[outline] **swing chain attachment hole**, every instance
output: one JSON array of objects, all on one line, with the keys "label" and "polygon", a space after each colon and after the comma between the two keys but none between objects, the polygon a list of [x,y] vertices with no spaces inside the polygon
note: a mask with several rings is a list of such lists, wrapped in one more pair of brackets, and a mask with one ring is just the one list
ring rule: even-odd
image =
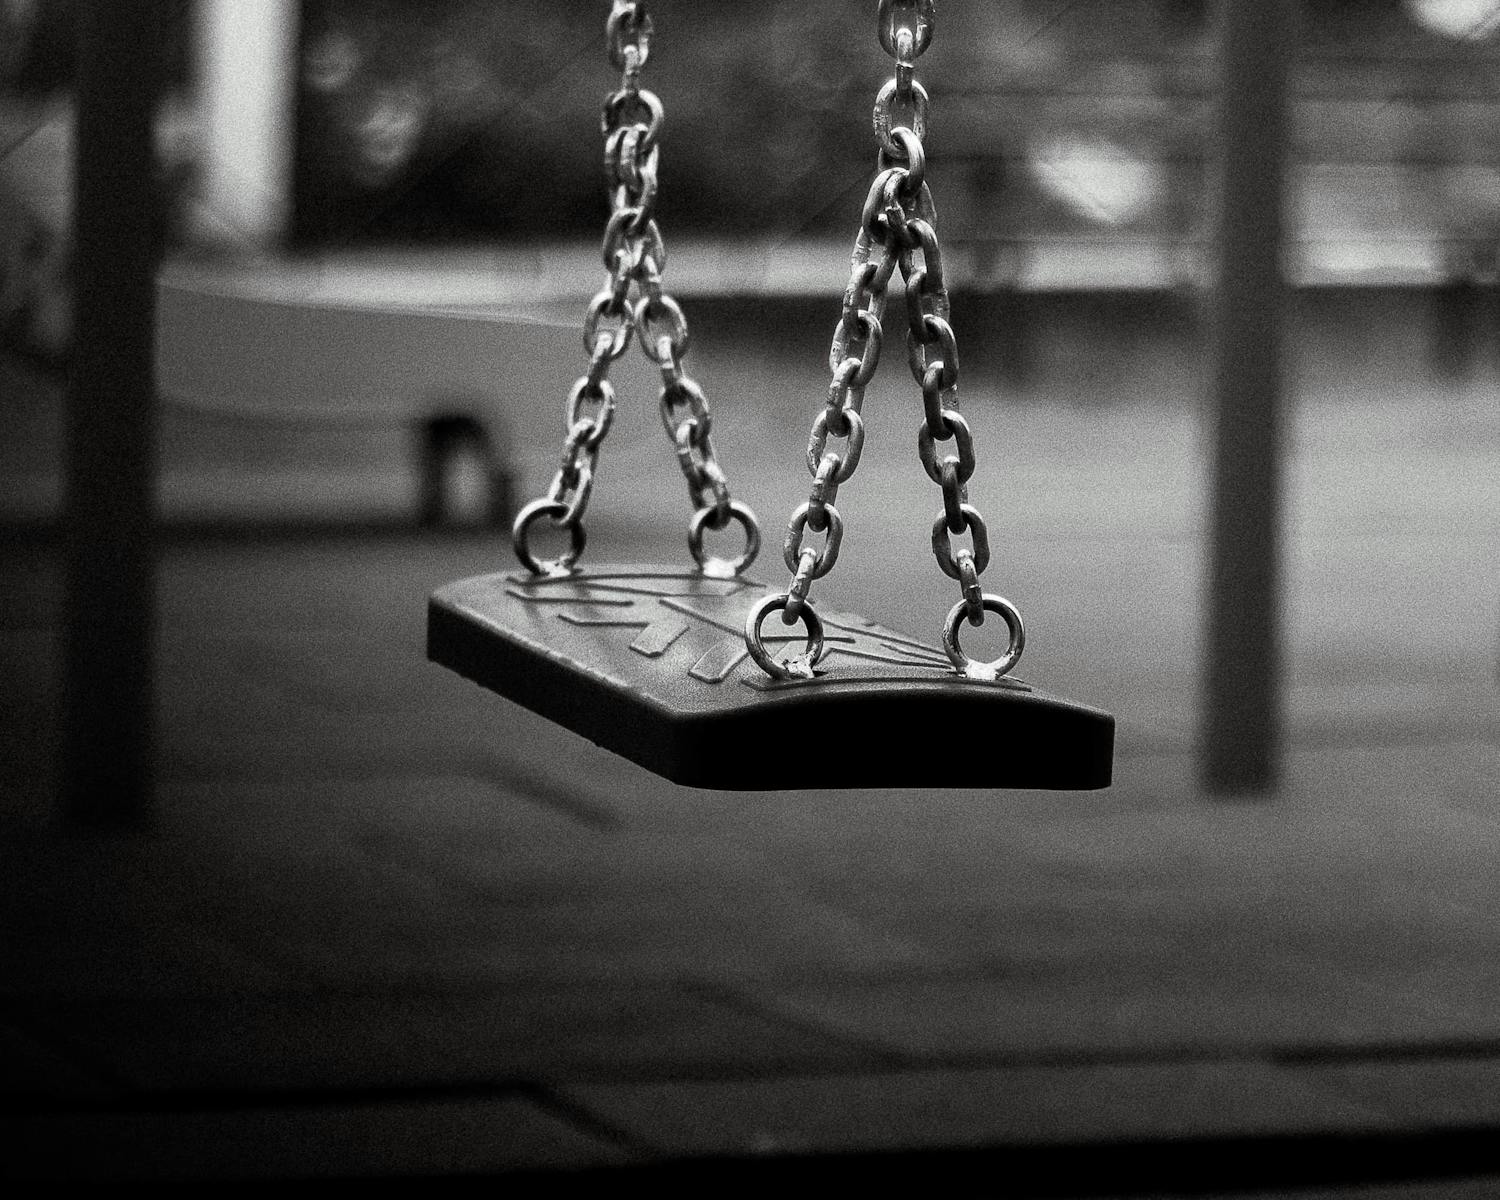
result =
[{"label": "swing chain attachment hole", "polygon": [[985,592],[981,597],[982,610],[996,613],[1002,617],[1008,629],[1009,642],[1005,653],[995,660],[984,662],[970,659],[960,646],[959,631],[966,617],[973,623],[967,598],[956,604],[949,613],[943,630],[943,647],[949,659],[959,674],[970,679],[987,682],[998,680],[1014,668],[1023,653],[1025,641],[1024,626],[1019,611],[1006,598]]},{"label": "swing chain attachment hole", "polygon": [[[518,560],[536,576],[561,576],[571,574],[582,554],[586,543],[586,532],[580,519],[568,519],[570,504],[543,497],[528,503],[518,515],[513,527],[513,544]],[[555,560],[538,560],[530,548],[530,532],[533,525],[543,517],[549,518],[554,527],[567,530],[570,538],[570,547]]]},{"label": "swing chain attachment hole", "polygon": [[788,593],[768,595],[753,606],[747,616],[745,628],[746,645],[753,660],[769,676],[778,680],[811,679],[815,677],[815,668],[825,651],[825,636],[823,622],[811,605],[803,606],[798,615],[806,631],[806,646],[802,653],[779,659],[768,649],[762,630],[766,617],[774,612],[786,610],[791,599]]},{"label": "swing chain attachment hole", "polygon": [[[728,517],[719,524],[714,523],[713,518],[717,510],[712,506],[701,507],[690,520],[688,538],[690,553],[705,576],[723,579],[733,578],[749,567],[759,553],[761,536],[757,519],[750,508],[739,501],[731,501],[728,506]],[[720,529],[729,524],[731,519],[740,523],[745,535],[745,548],[737,558],[729,559],[707,555],[704,545],[704,532],[706,528]]]}]

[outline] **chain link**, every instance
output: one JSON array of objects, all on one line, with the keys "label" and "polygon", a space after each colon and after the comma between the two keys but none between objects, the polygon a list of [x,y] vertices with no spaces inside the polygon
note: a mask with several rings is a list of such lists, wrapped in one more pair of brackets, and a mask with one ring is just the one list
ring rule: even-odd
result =
[{"label": "chain link", "polygon": [[[983,593],[978,578],[990,562],[989,530],[966,490],[976,464],[972,435],[958,408],[959,361],[932,197],[926,181],[925,140],[930,97],[915,76],[915,63],[930,45],[935,27],[936,0],[878,0],[877,33],[881,47],[895,60],[895,76],[881,87],[874,106],[873,125],[879,148],[876,173],[862,210],[848,287],[830,350],[831,381],[826,405],[813,421],[806,461],[814,481],[807,501],[791,514],[783,557],[793,576],[786,593],[766,597],[749,612],[745,633],[750,654],[766,673],[777,679],[810,678],[823,649],[822,627],[810,599],[811,584],[834,568],[843,538],[844,522],[833,501],[858,467],[866,432],[861,412],[865,390],[877,370],[886,332],[884,323],[889,281],[899,269],[905,285],[907,363],[922,393],[923,421],[918,431],[918,457],[926,473],[942,490],[942,507],[932,528],[932,550],[941,571],[959,582],[962,598],[944,625],[943,645],[958,672],[975,679],[996,679],[1014,667],[1025,641],[1021,618],[1009,600]],[[1007,652],[992,663],[975,663],[959,648],[959,622],[981,625],[988,611],[1001,614],[1010,634]],[[809,640],[803,652],[778,661],[767,649],[760,626],[773,611],[788,625],[803,621]],[[821,547],[806,544],[809,532],[823,535]],[[954,540],[968,534],[973,546],[958,546]]]},{"label": "chain link", "polygon": [[[679,304],[662,287],[667,251],[654,216],[664,109],[657,95],[641,87],[641,71],[649,58],[653,24],[643,0],[614,0],[605,28],[609,62],[622,72],[620,86],[605,98],[601,111],[605,176],[611,208],[602,243],[602,260],[609,274],[607,285],[594,296],[585,313],[582,338],[589,361],[587,372],[572,387],[565,407],[565,434],[561,463],[544,496],[528,504],[517,517],[512,536],[518,559],[534,574],[567,574],[575,568],[586,543],[583,521],[592,492],[599,451],[613,421],[616,397],[607,377],[610,364],[627,352],[632,339],[660,370],[662,382],[659,404],[663,423],[687,483],[694,512],[688,527],[689,552],[705,575],[730,577],[748,568],[758,552],[761,534],[753,511],[733,499],[710,436],[712,420],[705,392],[681,367],[689,342],[687,321]],[[555,560],[539,561],[530,548],[530,530],[542,518],[569,534],[569,548]],[[746,541],[741,554],[731,560],[709,556],[704,547],[705,529],[722,530],[737,521]]]}]

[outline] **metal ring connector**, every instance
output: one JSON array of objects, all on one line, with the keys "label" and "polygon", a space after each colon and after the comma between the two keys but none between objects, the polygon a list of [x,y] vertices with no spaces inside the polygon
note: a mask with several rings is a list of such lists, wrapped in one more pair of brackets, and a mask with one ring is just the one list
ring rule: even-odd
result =
[{"label": "metal ring connector", "polygon": [[[843,536],[843,525],[840,513],[834,505],[825,503],[821,508],[827,519],[826,539],[811,576],[813,579],[822,578],[832,569],[837,560]],[[811,502],[804,502],[791,515],[784,544],[784,560],[791,571],[797,571],[804,549],[802,545],[805,530],[812,512]]]},{"label": "metal ring connector", "polygon": [[960,628],[968,612],[968,603],[964,600],[959,601],[948,614],[943,633],[943,647],[950,661],[959,673],[970,679],[994,681],[1011,671],[1021,658],[1025,643],[1024,625],[1017,609],[1006,598],[986,592],[982,597],[983,609],[1001,615],[1008,629],[1009,641],[1006,652],[998,659],[986,662],[973,661],[962,649],[959,640]]},{"label": "metal ring connector", "polygon": [[689,523],[688,542],[691,555],[705,575],[716,578],[731,578],[748,569],[758,554],[761,541],[758,519],[749,507],[738,501],[730,501],[729,513],[732,518],[739,521],[746,534],[746,547],[738,557],[732,560],[707,556],[703,545],[704,529],[717,510],[714,505],[696,511]]},{"label": "metal ring connector", "polygon": [[[657,223],[646,215],[645,210],[638,207],[628,207],[613,212],[607,223],[601,247],[603,262],[606,268],[615,271],[617,256],[622,249],[630,254],[630,273],[637,271],[645,258],[650,256],[659,272],[665,269],[667,258],[665,243]],[[640,223],[644,219],[644,228]]]},{"label": "metal ring connector", "polygon": [[[583,462],[577,466],[574,478],[567,489],[573,492],[572,498],[565,502],[566,506],[562,517],[556,521],[557,525],[573,528],[582,528],[582,519],[591,497],[594,481],[593,466],[591,462]],[[549,490],[548,501],[552,500],[555,489]],[[563,477],[563,472],[559,472],[559,478]]]},{"label": "metal ring connector", "polygon": [[[960,534],[968,528],[967,518],[962,511],[962,505],[967,502],[967,491],[959,475],[959,462],[954,456],[947,456],[942,464],[940,485],[942,492],[944,514],[948,531],[954,534]],[[955,556],[962,574],[966,553],[961,551]]]},{"label": "metal ring connector", "polygon": [[886,201],[886,188],[905,168],[896,166],[884,166],[873,180],[862,209],[860,223],[861,232],[874,244],[885,245],[889,238],[889,229],[884,217]]},{"label": "metal ring connector", "polygon": [[[861,309],[850,315],[841,316],[836,327],[830,350],[830,368],[835,374],[848,370],[843,364],[853,359],[859,363],[848,377],[849,387],[861,391],[872,381],[879,364],[884,330],[879,317],[871,309]],[[849,353],[850,344],[857,344],[859,348],[858,356]]]},{"label": "metal ring connector", "polygon": [[[617,359],[625,353],[635,329],[636,323],[628,305],[621,305],[622,311],[615,311],[615,297],[612,291],[605,289],[596,294],[588,307],[583,326],[583,342],[585,350],[591,357],[597,352],[598,340],[602,334],[611,337],[608,352],[609,359]],[[613,329],[600,330],[600,321],[604,316],[619,320],[620,324]]]},{"label": "metal ring connector", "polygon": [[732,515],[730,509],[733,502],[727,478],[717,461],[710,457],[695,468],[689,466],[684,468],[684,474],[687,479],[689,496],[695,512],[705,509],[711,514],[707,519],[707,527],[716,530],[723,529],[729,522]]},{"label": "metal ring connector", "polygon": [[[664,108],[659,98],[653,92],[644,89],[637,91],[621,90],[611,94],[604,103],[601,113],[601,130],[606,136],[628,123],[640,123],[645,129],[637,144],[636,155],[648,155],[658,143],[664,121]],[[643,122],[626,122],[625,115],[627,106],[639,110],[644,109],[647,120]]]},{"label": "metal ring connector", "polygon": [[[612,207],[616,212],[631,208],[633,214],[628,228],[632,234],[641,234],[654,211],[659,185],[657,166],[660,147],[654,147],[645,158],[627,169],[622,158],[620,162],[612,165],[607,162],[606,175],[613,190]],[[632,130],[640,127],[627,127]]]},{"label": "metal ring connector", "polygon": [[944,415],[952,410],[945,408],[943,401],[943,389],[942,384],[943,364],[940,360],[926,368],[920,382],[924,420],[929,429],[945,429]]},{"label": "metal ring connector", "polygon": [[899,125],[890,130],[890,138],[900,146],[902,153],[894,157],[905,163],[906,176],[898,179],[896,186],[897,196],[903,201],[915,200],[925,182],[926,157],[921,135],[909,128]]},{"label": "metal ring connector", "polygon": [[[861,414],[852,410],[842,410],[846,421],[848,442],[835,481],[840,484],[847,482],[853,475],[859,464],[864,444],[865,429]],[[829,425],[829,410],[825,408],[819,412],[813,423],[806,458],[810,474],[817,475],[825,453],[830,432]]]},{"label": "metal ring connector", "polygon": [[[696,436],[700,439],[707,437],[711,427],[711,418],[706,397],[700,385],[683,375],[676,383],[663,386],[659,399],[659,411],[667,436],[675,441],[683,424],[690,419],[698,423]],[[688,410],[688,416],[679,422],[675,412],[680,406]]]},{"label": "metal ring connector", "polygon": [[[897,79],[888,80],[877,95],[872,116],[873,127],[882,149],[895,160],[903,162],[907,159],[907,149],[893,136],[895,129],[908,128],[921,143],[926,141],[929,105],[929,96],[922,84],[913,79],[909,94],[904,97],[900,94]],[[912,184],[907,191],[908,196],[917,190],[918,184]]]},{"label": "metal ring connector", "polygon": [[[663,359],[656,346],[657,336],[670,337],[670,347],[674,357],[680,359],[687,351],[689,339],[686,317],[678,303],[670,296],[663,294],[655,297],[645,295],[636,303],[633,313],[633,321],[640,334],[642,352],[654,363],[660,364]],[[651,324],[653,317],[664,313],[671,327],[671,332],[663,335],[653,332]]]},{"label": "metal ring connector", "polygon": [[[959,376],[959,367],[955,333],[948,321],[939,316],[928,313],[922,317],[922,338],[918,338],[909,328],[907,335],[908,364],[914,378],[921,384],[927,367],[936,362],[942,362],[941,387],[945,390],[955,387]],[[928,352],[937,347],[938,355],[930,359]]]},{"label": "metal ring connector", "polygon": [[[943,439],[956,438],[956,459],[958,466],[958,481],[965,484],[972,476],[976,466],[976,456],[971,432],[966,421],[957,410],[941,410],[941,416],[944,430]],[[925,422],[918,427],[918,457],[927,475],[934,483],[942,485],[942,467],[936,456],[936,445],[931,427]]]},{"label": "metal ring connector", "polygon": [[921,290],[925,295],[935,297],[946,293],[946,285],[941,248],[931,221],[917,216],[908,222],[908,229],[923,254],[923,268],[924,274]]},{"label": "metal ring connector", "polygon": [[[607,435],[614,419],[616,404],[614,389],[608,381],[602,379],[595,385],[591,385],[589,377],[585,375],[575,383],[566,402],[566,424],[570,434],[584,422],[589,424],[580,444],[590,450],[596,450]],[[584,415],[583,406],[585,402],[599,405],[596,415],[589,417]]]},{"label": "metal ring connector", "polygon": [[761,627],[769,614],[786,608],[790,598],[784,593],[768,595],[751,608],[746,618],[745,631],[746,646],[753,660],[769,676],[777,680],[808,679],[813,678],[814,668],[823,655],[825,648],[824,628],[820,618],[810,603],[804,603],[799,615],[807,632],[807,649],[786,664],[773,657],[764,643]]},{"label": "metal ring connector", "polygon": [[[659,188],[660,145],[654,146],[647,151],[640,148],[646,126],[634,124],[622,126],[607,136],[604,158],[606,183],[610,189],[625,189],[614,206],[615,211],[634,206],[650,211],[654,208],[656,194]],[[638,214],[631,219],[632,232],[640,232],[646,217]]]},{"label": "metal ring connector", "polygon": [[[877,32],[881,48],[893,58],[897,57],[897,38],[899,29],[909,29],[914,39],[911,52],[912,58],[920,57],[930,45],[935,29],[935,0],[880,0],[877,15]],[[915,21],[901,21],[900,16],[911,13]]]},{"label": "metal ring connector", "polygon": [[[948,529],[947,511],[940,511],[933,525],[931,541],[933,552],[942,572],[950,578],[962,581]],[[965,530],[973,535],[973,555],[977,572],[982,573],[988,566],[991,555],[986,526],[982,516],[972,505],[964,503],[959,506],[966,523]]]},{"label": "metal ring connector", "polygon": [[781,618],[784,625],[793,625],[799,619],[804,605],[808,603],[813,576],[818,560],[818,552],[812,548],[805,548],[800,556],[797,567],[787,592],[788,601]]},{"label": "metal ring connector", "polygon": [[972,552],[964,550],[958,553],[957,558],[966,617],[970,625],[977,627],[982,626],[984,619],[983,594]]},{"label": "metal ring connector", "polygon": [[[544,497],[533,501],[524,507],[518,515],[513,526],[513,546],[520,563],[534,574],[544,576],[571,574],[586,545],[586,534],[581,522],[564,522],[570,505]],[[555,560],[543,561],[536,559],[529,548],[529,533],[531,525],[544,516],[551,518],[554,526],[570,530],[571,547]]]},{"label": "metal ring connector", "polygon": [[653,28],[652,20],[638,3],[616,2],[606,22],[606,38],[609,61],[615,68],[624,69],[626,65],[626,49],[636,49],[638,57],[636,68],[644,67],[649,51],[649,43]]},{"label": "metal ring connector", "polygon": [[809,526],[816,532],[823,532],[829,526],[825,507],[836,502],[841,481],[837,477],[843,465],[843,460],[836,451],[827,451],[819,463],[809,495]]},{"label": "metal ring connector", "polygon": [[[858,357],[845,357],[833,370],[826,403],[828,409],[841,414],[847,403],[854,411],[859,411],[863,401],[863,389],[854,384],[854,379],[863,367],[862,359]],[[836,424],[834,428],[838,436],[847,436],[847,426],[841,429]]]}]

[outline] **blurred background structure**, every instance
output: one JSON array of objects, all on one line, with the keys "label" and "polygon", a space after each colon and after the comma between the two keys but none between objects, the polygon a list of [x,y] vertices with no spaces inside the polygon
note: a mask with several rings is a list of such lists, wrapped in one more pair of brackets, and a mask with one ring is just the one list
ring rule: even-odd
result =
[{"label": "blurred background structure", "polygon": [[[179,238],[231,247],[484,243],[591,238],[600,206],[595,140],[597,13],[587,4],[361,2],[353,0],[175,6],[162,34],[171,95],[162,115],[161,152]],[[945,66],[935,85],[934,155],[944,168],[945,225],[975,286],[1137,286],[1193,283],[1202,277],[1215,74],[1208,0],[1130,0],[1106,5],[1003,0],[944,12]],[[1497,223],[1493,17],[1481,0],[1307,0],[1293,85],[1298,104],[1293,158],[1294,274],[1300,281],[1431,281],[1492,275]],[[672,184],[663,194],[663,221],[681,235],[777,241],[845,236],[846,211],[869,166],[866,101],[880,64],[848,50],[863,6],[843,0],[830,6],[773,5],[753,17],[729,2],[663,8],[664,52],[653,73],[658,91],[672,98]],[[64,228],[67,190],[57,173],[65,159],[71,4],[38,0],[6,7],[6,197],[14,212],[7,256],[27,257],[18,225]],[[20,304],[19,263],[6,270],[11,320]]]},{"label": "blurred background structure", "polygon": [[[1366,1183],[1399,1174],[1444,1195],[1495,1183],[1500,1086],[1498,645],[1500,597],[1500,0],[947,0],[921,76],[932,94],[931,173],[996,559],[991,577],[1028,617],[1026,678],[1119,715],[1116,788],[1085,801],[1008,793],[712,796],[672,788],[421,661],[425,593],[453,576],[506,568],[508,514],[553,471],[584,305],[601,283],[603,3],[573,0],[159,0],[153,33],[111,44],[108,9],[73,0],[0,1],[0,579],[3,584],[0,893],[0,1112],[30,1174],[362,1174],[823,1158],[879,1180],[901,1151],[917,1180],[961,1146],[992,1168],[1042,1164],[1072,1194]],[[648,84],[666,103],[659,214],[729,477],[773,532],[806,490],[803,452],[874,153],[869,103],[891,67],[873,38],[870,1],[657,0]],[[910,447],[918,400],[897,360],[871,390],[866,464],[841,501],[851,532],[830,597],[917,635],[949,601],[925,548],[933,495]],[[631,357],[592,512],[596,561],[676,558],[686,515],[646,369]],[[77,713],[149,752],[138,840],[101,845],[57,836],[57,795],[81,749]],[[117,573],[76,535],[111,532],[152,572],[134,630],[146,695],[82,694],[78,670],[111,676],[112,596],[77,597]],[[127,117],[78,81],[81,44],[156,91],[153,159],[113,178],[97,154]],[[1229,11],[1260,19],[1287,16],[1295,52],[1239,62],[1281,130],[1234,88]],[[134,410],[115,348],[154,325],[154,378]],[[110,305],[94,244],[109,247],[156,301]],[[1213,752],[1244,738],[1236,786],[1214,787]],[[129,409],[152,448],[123,451],[107,431]],[[1251,660],[1215,677],[1215,645]],[[1220,598],[1266,612],[1254,632]],[[110,200],[144,224],[110,223]]]}]

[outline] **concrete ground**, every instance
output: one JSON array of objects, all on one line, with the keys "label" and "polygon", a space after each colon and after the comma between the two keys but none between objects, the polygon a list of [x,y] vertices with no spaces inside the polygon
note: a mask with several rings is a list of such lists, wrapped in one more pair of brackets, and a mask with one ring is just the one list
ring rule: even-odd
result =
[{"label": "concrete ground", "polygon": [[[992,527],[997,557],[985,581],[1015,600],[1029,620],[1023,677],[1118,714],[1116,785],[1104,793],[905,791],[727,794],[676,788],[423,661],[424,596],[440,582],[510,565],[503,536],[205,531],[171,535],[162,554],[160,652],[161,779],[152,836],[103,842],[60,835],[53,820],[60,578],[48,534],[16,524],[0,557],[3,855],[0,1094],[4,1173],[50,1178],[504,1174],[513,1183],[615,1185],[620,1167],[663,1187],[808,1182],[1039,1194],[1490,1195],[1500,1191],[1500,733],[1496,710],[1500,416],[1489,377],[1342,387],[1328,370],[1299,396],[1288,468],[1285,785],[1275,795],[1229,803],[1201,795],[1193,771],[1203,467],[1182,347],[1078,385],[1054,364],[1014,387],[976,367],[967,396],[981,461],[972,491]],[[926,637],[952,599],[925,546],[937,494],[915,463],[916,396],[897,353],[870,396],[867,457],[839,500],[850,530],[839,567],[815,595]],[[769,541],[756,574],[779,581],[779,527],[807,485],[800,447],[820,393],[817,336],[758,318],[747,348],[700,351],[729,478],[760,513]],[[654,413],[626,411],[606,448],[589,551],[594,561],[679,560],[686,502]],[[268,467],[330,447],[286,435],[177,423],[168,442],[181,462],[228,461],[221,499],[255,475],[255,436]],[[377,429],[346,442],[352,473],[391,480],[407,470],[403,438]],[[43,460],[56,446],[39,385],[16,420]],[[987,754],[921,732],[922,754]],[[526,462],[522,493],[540,488],[548,463]],[[752,753],[858,753],[813,743]]]}]

